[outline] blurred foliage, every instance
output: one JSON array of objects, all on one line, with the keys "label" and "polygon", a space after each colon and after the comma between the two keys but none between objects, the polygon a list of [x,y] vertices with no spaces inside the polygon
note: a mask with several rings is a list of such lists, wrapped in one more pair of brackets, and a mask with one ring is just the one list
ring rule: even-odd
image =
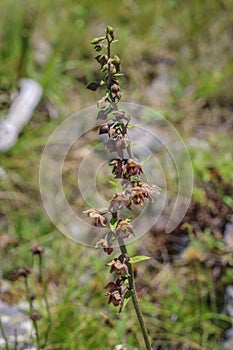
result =
[{"label": "blurred foliage", "polygon": [[[161,111],[178,129],[188,144],[193,164],[195,178],[194,201],[206,206],[212,203],[205,188],[214,185],[222,201],[231,209],[233,204],[232,124],[233,67],[232,63],[233,13],[233,2],[229,0],[211,1],[195,0],[186,2],[178,0],[159,1],[125,0],[116,2],[87,0],[83,1],[65,0],[38,1],[26,0],[1,0],[0,5],[1,20],[0,28],[0,117],[4,118],[20,78],[29,77],[39,80],[44,90],[44,96],[30,123],[23,131],[16,146],[5,154],[1,154],[0,175],[0,268],[1,278],[10,280],[12,285],[10,293],[1,295],[1,299],[11,302],[22,300],[24,295],[20,282],[14,282],[16,270],[20,267],[30,264],[30,246],[36,241],[46,246],[45,261],[45,275],[50,291],[54,322],[51,330],[48,349],[113,349],[116,344],[126,343],[140,349],[144,346],[138,335],[137,326],[130,303],[124,313],[117,315],[116,310],[107,306],[103,288],[107,275],[103,270],[103,254],[74,244],[61,236],[48,219],[41,203],[38,180],[39,162],[44,145],[54,128],[71,113],[95,103],[97,95],[86,93],[86,84],[94,79],[96,68],[89,42],[94,35],[100,35],[107,24],[114,25],[120,42],[114,46],[122,61],[122,68],[125,73],[123,85],[123,100],[137,100]],[[137,272],[138,290],[143,299],[142,305],[156,349],[221,349],[225,330],[230,327],[231,321],[223,312],[225,287],[232,283],[233,253],[223,241],[223,232],[214,234],[207,228],[194,237],[191,233],[189,245],[173,264],[158,261],[152,257],[152,261],[140,265]],[[46,106],[48,100],[58,111],[59,117],[53,120]],[[165,93],[160,97],[160,87],[153,90],[158,78],[166,85]],[[214,277],[218,267],[220,271],[217,281]],[[212,178],[213,169],[219,176]],[[39,325],[43,332],[43,318]],[[132,252],[138,248],[131,246]]]}]

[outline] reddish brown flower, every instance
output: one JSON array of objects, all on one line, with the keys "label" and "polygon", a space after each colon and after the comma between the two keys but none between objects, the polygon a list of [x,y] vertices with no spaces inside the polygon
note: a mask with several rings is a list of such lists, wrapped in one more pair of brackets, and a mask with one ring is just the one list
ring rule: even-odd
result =
[{"label": "reddish brown flower", "polygon": [[110,282],[105,286],[106,290],[107,288],[109,289],[109,293],[106,295],[109,295],[108,304],[112,303],[115,306],[119,306],[119,304],[122,308],[124,303],[124,298],[122,294],[122,288],[119,286],[114,282]]},{"label": "reddish brown flower", "polygon": [[115,178],[121,178],[123,177],[125,162],[127,161],[123,159],[124,160],[118,159],[113,159],[110,164],[111,166],[112,164],[113,168],[112,172],[115,176]]},{"label": "reddish brown flower", "polygon": [[32,299],[32,301],[36,299],[36,295],[34,293],[30,293],[29,297],[31,301]]},{"label": "reddish brown flower", "polygon": [[109,132],[110,128],[108,124],[109,123],[105,123],[101,125],[100,124],[99,133],[100,134],[104,134]]},{"label": "reddish brown flower", "polygon": [[130,201],[128,195],[127,197],[124,191],[121,193],[117,193],[113,196],[109,206],[109,211],[114,212],[116,212],[126,207],[130,204]]},{"label": "reddish brown flower", "polygon": [[37,244],[33,246],[32,249],[32,254],[34,255],[39,254],[37,255],[42,255],[44,251],[44,248],[41,246]]},{"label": "reddish brown flower", "polygon": [[139,163],[132,159],[128,159],[126,166],[124,177],[124,178],[129,179],[130,179],[131,176],[139,176],[143,171],[141,165]]},{"label": "reddish brown flower", "polygon": [[23,277],[27,278],[31,272],[30,271],[29,269],[25,267],[26,268],[20,268],[18,271],[18,277]]},{"label": "reddish brown flower", "polygon": [[39,321],[41,318],[40,314],[38,312],[34,311],[30,316],[30,319],[33,321]]},{"label": "reddish brown flower", "polygon": [[111,266],[110,273],[114,272],[119,275],[123,274],[124,271],[128,276],[128,268],[126,264],[126,259],[124,255],[122,255],[117,258],[114,258],[114,259],[106,265]]},{"label": "reddish brown flower", "polygon": [[132,225],[126,220],[119,220],[117,227],[115,231],[115,235],[118,237],[125,238],[127,238],[133,235],[135,236],[135,234]]},{"label": "reddish brown flower", "polygon": [[113,249],[112,245],[110,241],[112,236],[112,232],[109,232],[105,237],[99,240],[96,244],[95,248],[99,248],[99,247],[103,248],[103,249],[106,253],[110,255],[113,251]]},{"label": "reddish brown flower", "polygon": [[88,216],[95,219],[95,226],[100,226],[98,225],[105,226],[106,226],[106,219],[103,215],[104,213],[105,215],[108,211],[104,209],[102,210],[97,210],[96,208],[92,208],[82,212]]},{"label": "reddish brown flower", "polygon": [[115,159],[111,161],[110,165],[113,165],[113,169],[112,172],[115,176],[117,178],[122,178],[130,181],[132,176],[139,177],[141,173],[144,173],[140,164],[134,160],[130,159]]},{"label": "reddish brown flower", "polygon": [[134,204],[143,204],[145,199],[150,199],[151,201],[153,200],[153,196],[160,193],[160,188],[155,185],[151,185],[144,183],[139,183],[138,185],[133,187],[132,190],[132,200]]}]

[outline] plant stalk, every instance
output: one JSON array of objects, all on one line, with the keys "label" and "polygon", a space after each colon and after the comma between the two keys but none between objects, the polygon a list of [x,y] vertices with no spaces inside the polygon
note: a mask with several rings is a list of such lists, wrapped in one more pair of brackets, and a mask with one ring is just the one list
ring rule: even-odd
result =
[{"label": "plant stalk", "polygon": [[[25,284],[26,295],[29,303],[30,313],[31,316],[33,312],[33,304],[30,295],[30,290],[29,283],[27,277],[24,278]],[[40,349],[40,340],[38,328],[37,322],[36,320],[32,320],[33,326],[35,331],[36,337],[37,348]]]},{"label": "plant stalk", "polygon": [[5,348],[6,350],[10,350],[10,349],[7,337],[2,323],[1,316],[0,318],[0,330],[2,334],[2,336],[5,342]]},{"label": "plant stalk", "polygon": [[201,349],[203,345],[203,326],[202,313],[203,315],[202,304],[201,287],[199,277],[199,262],[195,262],[194,269],[194,276],[196,287],[197,298],[198,308],[198,319],[200,335],[199,341],[200,347]]},{"label": "plant stalk", "polygon": [[44,345],[43,343],[43,348],[47,345],[49,334],[51,329],[52,319],[50,308],[47,295],[47,288],[46,283],[43,277],[43,271],[42,256],[43,255],[39,254],[39,281],[43,289],[43,296],[45,304],[47,315],[48,324],[45,336]]},{"label": "plant stalk", "polygon": [[[128,272],[129,270],[129,277],[128,277],[130,292],[131,290],[132,299],[134,307],[138,320],[143,336],[145,344],[147,350],[151,350],[152,349],[150,340],[148,332],[145,323],[140,304],[139,303],[136,291],[132,266],[131,262],[127,262]],[[127,254],[127,250],[123,239],[119,237],[118,241],[120,248],[122,254]]]}]

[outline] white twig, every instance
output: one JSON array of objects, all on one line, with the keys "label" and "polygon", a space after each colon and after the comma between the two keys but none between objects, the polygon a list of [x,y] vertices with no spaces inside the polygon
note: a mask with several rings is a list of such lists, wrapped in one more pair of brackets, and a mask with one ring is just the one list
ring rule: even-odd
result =
[{"label": "white twig", "polygon": [[34,110],[41,98],[42,94],[42,88],[39,83],[31,79],[22,79],[19,83],[20,88],[20,92],[11,106],[8,113],[7,118],[0,122],[0,152],[5,152],[14,146],[17,141],[19,133],[21,132],[24,127],[30,120],[32,116]]}]

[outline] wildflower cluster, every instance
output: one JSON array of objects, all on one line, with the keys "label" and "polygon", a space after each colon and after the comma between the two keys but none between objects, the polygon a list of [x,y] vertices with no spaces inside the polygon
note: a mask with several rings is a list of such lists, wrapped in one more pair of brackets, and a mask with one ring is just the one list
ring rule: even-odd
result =
[{"label": "wildflower cluster", "polygon": [[29,316],[32,322],[35,333],[37,349],[44,349],[46,346],[51,328],[52,323],[52,319],[48,299],[47,290],[47,286],[44,278],[43,267],[43,262],[44,248],[38,244],[37,244],[32,247],[31,252],[33,256],[33,260],[38,258],[38,266],[39,268],[38,281],[41,292],[41,295],[44,301],[46,308],[47,315],[46,319],[47,323],[47,327],[45,332],[43,335],[40,331],[38,324],[42,317],[42,315],[36,310],[34,301],[37,297],[37,295],[33,293],[29,279],[30,279],[31,271],[28,267],[24,267],[20,268],[17,272],[17,277],[23,278],[25,287],[25,292],[26,298],[28,302],[29,308]]},{"label": "wildflower cluster", "polygon": [[114,154],[113,159],[108,163],[112,168],[112,173],[116,179],[120,179],[120,191],[115,193],[110,200],[107,208],[100,209],[92,208],[85,211],[84,213],[94,220],[95,226],[109,228],[109,232],[106,234],[96,243],[96,247],[101,247],[108,254],[113,253],[113,242],[118,241],[122,253],[119,257],[115,258],[107,265],[111,267],[109,272],[115,274],[116,280],[107,284],[108,294],[109,298],[108,302],[116,306],[123,307],[125,294],[130,291],[130,286],[129,279],[133,277],[131,263],[124,244],[124,240],[135,234],[133,226],[130,222],[130,218],[122,216],[126,209],[132,210],[132,206],[136,205],[144,205],[147,199],[152,200],[153,196],[159,193],[159,188],[155,185],[150,185],[142,181],[141,177],[143,170],[141,165],[134,156],[131,149],[131,142],[127,133],[131,117],[124,111],[119,108],[119,104],[121,97],[121,90],[118,78],[123,75],[121,72],[121,61],[119,57],[115,55],[111,56],[111,45],[116,41],[113,28],[107,25],[105,36],[93,39],[91,43],[94,47],[95,51],[100,52],[104,50],[104,54],[98,54],[95,58],[100,66],[100,70],[104,75],[104,79],[99,82],[92,82],[86,87],[93,91],[101,87],[105,87],[106,91],[104,96],[97,103],[98,109],[97,120],[100,121],[99,134],[108,136],[104,143],[109,154]]}]

